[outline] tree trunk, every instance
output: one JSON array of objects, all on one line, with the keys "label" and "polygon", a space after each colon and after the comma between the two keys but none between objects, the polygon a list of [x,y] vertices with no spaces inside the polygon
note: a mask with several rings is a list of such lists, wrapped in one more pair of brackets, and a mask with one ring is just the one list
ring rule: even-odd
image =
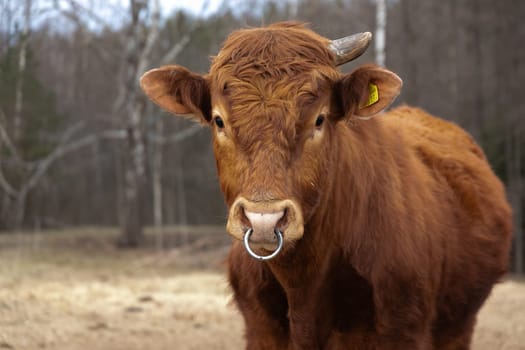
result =
[{"label": "tree trunk", "polygon": [[120,99],[125,106],[124,111],[127,117],[127,124],[128,136],[125,163],[123,217],[122,231],[117,243],[123,247],[138,247],[144,239],[141,205],[143,201],[143,193],[145,182],[145,147],[143,117],[145,102],[139,88],[139,78],[148,64],[150,57],[152,46],[158,36],[159,8],[158,0],[154,0],[150,15],[151,23],[146,25],[144,17],[148,14],[149,1],[139,0],[130,0],[131,22],[126,38],[126,46],[123,65],[122,81],[120,85]]},{"label": "tree trunk", "polygon": [[386,27],[387,13],[386,0],[377,0],[376,15],[376,24],[375,47],[375,60],[377,65],[385,67],[386,55]]},{"label": "tree trunk", "polygon": [[143,197],[143,187],[145,182],[144,175],[144,144],[141,126],[131,124],[128,128],[128,136],[126,146],[124,184],[124,199],[122,215],[123,222],[122,233],[118,241],[118,245],[122,247],[138,247],[143,241],[143,229],[141,205]]},{"label": "tree trunk", "polygon": [[403,39],[402,44],[404,54],[403,65],[403,70],[406,74],[403,78],[404,82],[404,91],[405,101],[410,104],[419,105],[419,100],[418,86],[419,80],[419,72],[420,68],[417,58],[415,50],[418,49],[418,36],[416,32],[417,30],[414,21],[417,15],[413,14],[417,11],[414,0],[401,0],[400,4],[401,10],[402,31],[404,40]]},{"label": "tree trunk", "polygon": [[25,0],[24,17],[24,24],[21,36],[18,60],[18,77],[15,89],[15,104],[13,120],[13,140],[16,146],[18,145],[21,137],[22,119],[23,95],[24,78],[26,69],[27,43],[29,35],[31,14],[31,0]]},{"label": "tree trunk", "polygon": [[0,226],[2,228],[10,230],[15,230],[20,229],[23,221],[25,212],[26,194],[18,192],[15,197],[11,197],[7,195],[4,199],[3,203],[2,212],[2,222]]},{"label": "tree trunk", "polygon": [[457,20],[457,5],[455,1],[450,1],[448,5],[449,12],[448,15],[450,22],[451,28],[448,29],[448,55],[450,62],[448,66],[449,75],[449,91],[448,95],[450,100],[452,114],[456,114],[458,110],[458,85],[459,81],[458,66],[458,48],[457,29],[458,25]]},{"label": "tree trunk", "polygon": [[176,167],[176,203],[178,214],[179,220],[179,224],[183,232],[182,232],[180,244],[183,245],[187,245],[189,242],[189,238],[187,214],[186,196],[184,182],[184,169],[182,163],[181,155],[180,154],[177,156]]},{"label": "tree trunk", "polygon": [[487,23],[482,22],[482,10],[480,7],[479,0],[473,0],[471,9],[473,17],[472,20],[472,35],[474,60],[471,64],[474,72],[471,86],[473,90],[473,117],[470,124],[469,130],[475,139],[479,142],[481,139],[481,135],[484,128],[484,118],[483,118],[485,110],[483,92],[484,87],[485,89],[484,74],[484,68],[485,66],[483,60],[482,46],[486,44],[486,38],[482,38],[481,27]]},{"label": "tree trunk", "polygon": [[[162,159],[163,143],[159,141],[154,141],[152,146],[153,152],[152,168],[153,190],[153,207],[154,225],[156,233],[156,244],[158,250],[162,250],[164,245],[163,218],[163,208],[162,185],[162,176],[163,166]],[[161,116],[156,116],[155,121],[155,135],[161,139],[163,136],[163,120]]]}]

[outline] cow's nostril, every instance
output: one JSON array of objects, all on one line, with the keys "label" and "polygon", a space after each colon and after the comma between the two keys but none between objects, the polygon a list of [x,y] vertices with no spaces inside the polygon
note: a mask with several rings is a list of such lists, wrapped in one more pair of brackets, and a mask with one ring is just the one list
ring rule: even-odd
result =
[{"label": "cow's nostril", "polygon": [[283,210],[276,212],[271,212],[267,213],[263,212],[255,212],[244,210],[244,214],[249,221],[250,227],[254,229],[255,234],[259,233],[259,232],[267,236],[273,235],[274,231],[277,227],[278,222],[284,217],[285,211]]},{"label": "cow's nostril", "polygon": [[282,234],[283,232],[286,227],[288,223],[288,215],[289,209],[285,207],[283,216],[281,217],[277,223],[275,228],[281,231]]},{"label": "cow's nostril", "polygon": [[240,208],[239,215],[239,219],[242,225],[245,229],[252,228],[251,222],[250,221],[246,215],[246,210],[243,205]]}]

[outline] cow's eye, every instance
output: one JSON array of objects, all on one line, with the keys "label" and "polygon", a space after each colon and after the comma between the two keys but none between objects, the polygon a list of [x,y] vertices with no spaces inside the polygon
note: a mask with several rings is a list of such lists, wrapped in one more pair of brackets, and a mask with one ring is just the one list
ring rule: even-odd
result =
[{"label": "cow's eye", "polygon": [[223,129],[224,127],[224,122],[221,117],[217,116],[215,116],[214,119],[215,124],[216,124],[219,129]]},{"label": "cow's eye", "polygon": [[315,126],[318,128],[322,125],[325,119],[325,116],[322,114],[318,116],[315,122]]}]

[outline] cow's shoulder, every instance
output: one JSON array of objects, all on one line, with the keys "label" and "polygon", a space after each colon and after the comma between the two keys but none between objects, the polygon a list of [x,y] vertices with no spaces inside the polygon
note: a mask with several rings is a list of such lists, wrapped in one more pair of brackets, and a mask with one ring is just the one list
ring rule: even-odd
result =
[{"label": "cow's shoulder", "polygon": [[384,116],[383,121],[387,128],[395,129],[402,136],[403,142],[413,156],[427,168],[428,172],[435,180],[435,186],[447,187],[470,216],[485,216],[484,212],[492,210],[486,202],[490,202],[497,206],[504,206],[505,198],[503,186],[492,170],[481,148],[470,134],[454,123],[433,116],[421,109],[406,106],[402,106],[392,110]]}]

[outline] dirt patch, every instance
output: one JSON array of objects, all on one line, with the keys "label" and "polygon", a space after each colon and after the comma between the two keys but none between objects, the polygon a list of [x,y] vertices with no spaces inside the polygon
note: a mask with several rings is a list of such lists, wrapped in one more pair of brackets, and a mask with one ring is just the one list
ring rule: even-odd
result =
[{"label": "dirt patch", "polygon": [[[111,230],[83,230],[35,235],[0,235],[0,349],[67,349],[71,350],[90,349],[111,350],[160,349],[242,349],[244,345],[242,338],[243,327],[241,317],[230,302],[231,294],[226,281],[223,262],[229,243],[221,229],[205,229],[187,242],[182,248],[173,247],[167,251],[155,249],[157,240],[152,236],[150,246],[140,250],[128,251],[117,250],[112,246],[117,233]],[[488,350],[499,349],[525,349],[525,284],[512,280],[498,285],[480,314],[472,349]],[[177,236],[179,231],[175,230],[171,234]]]}]

